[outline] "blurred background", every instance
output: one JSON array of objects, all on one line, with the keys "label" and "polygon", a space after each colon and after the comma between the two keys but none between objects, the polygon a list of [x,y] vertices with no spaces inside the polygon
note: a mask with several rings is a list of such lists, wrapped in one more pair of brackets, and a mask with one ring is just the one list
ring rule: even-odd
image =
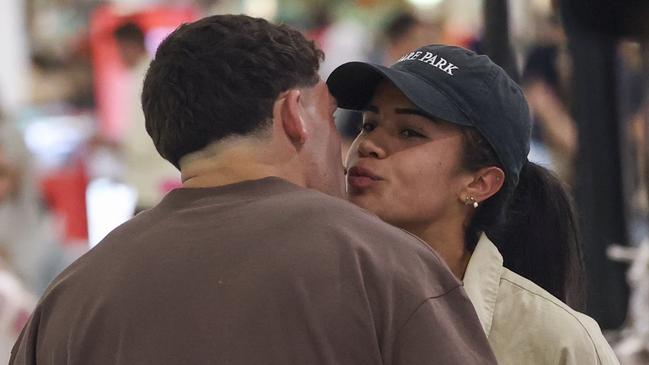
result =
[{"label": "blurred background", "polygon": [[[585,311],[599,322],[624,364],[649,364],[649,145],[647,90],[649,86],[649,8],[640,1],[528,0],[115,0],[1,0],[0,5],[0,43],[4,47],[0,61],[0,361],[8,358],[10,348],[38,298],[53,276],[99,241],[106,233],[141,210],[154,206],[166,192],[180,185],[180,173],[159,157],[145,132],[139,97],[143,76],[159,42],[179,24],[212,14],[243,13],[298,27],[324,50],[326,58],[320,69],[323,79],[340,63],[357,59],[388,65],[415,47],[431,43],[456,44],[487,54],[523,86],[534,115],[533,141],[529,159],[553,169],[572,189],[578,205],[588,271],[588,299]],[[336,123],[348,144],[359,130],[359,115],[338,110]]]}]

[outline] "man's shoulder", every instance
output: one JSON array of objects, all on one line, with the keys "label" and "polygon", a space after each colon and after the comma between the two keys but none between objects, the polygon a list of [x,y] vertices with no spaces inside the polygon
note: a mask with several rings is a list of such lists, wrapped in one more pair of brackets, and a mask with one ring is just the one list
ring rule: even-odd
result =
[{"label": "man's shoulder", "polygon": [[342,198],[332,196],[316,190],[295,186],[282,192],[284,193],[273,196],[269,196],[270,199],[275,199],[281,201],[286,206],[295,209],[306,209],[311,211],[315,214],[325,215],[326,214],[335,214],[336,212],[361,213],[367,214],[367,212]]},{"label": "man's shoulder", "polygon": [[[380,273],[407,278],[418,275],[427,277],[437,284],[443,282],[444,290],[457,286],[458,282],[450,273],[445,263],[430,246],[417,237],[406,231],[386,223],[373,214],[340,198],[333,197],[310,189],[296,189],[285,196],[277,195],[262,204],[276,207],[273,213],[286,215],[283,219],[276,218],[285,228],[286,234],[303,238],[295,244],[303,247],[296,250],[306,249],[314,251],[320,248],[324,254],[337,255],[342,254],[354,259],[349,261]],[[312,256],[312,260],[322,260],[323,256]]]},{"label": "man's shoulder", "polygon": [[[325,232],[336,235],[346,236],[357,242],[370,242],[373,247],[386,245],[390,247],[404,250],[411,249],[426,251],[435,256],[434,252],[427,244],[417,237],[406,231],[386,223],[372,213],[345,200],[308,189],[295,192],[296,199],[286,205],[283,209],[293,210],[291,214],[295,215],[298,220],[309,226],[311,231]],[[287,201],[281,197],[277,198],[281,201]]]},{"label": "man's shoulder", "polygon": [[294,213],[302,215],[304,220],[310,220],[316,222],[318,227],[328,229],[344,226],[352,226],[360,228],[372,228],[386,234],[407,237],[411,240],[420,241],[410,234],[396,227],[390,225],[384,222],[374,214],[347,201],[341,198],[335,197],[310,189],[300,189],[291,192],[291,197],[280,196],[276,196],[275,200],[282,203],[281,209],[286,212],[291,209]]}]

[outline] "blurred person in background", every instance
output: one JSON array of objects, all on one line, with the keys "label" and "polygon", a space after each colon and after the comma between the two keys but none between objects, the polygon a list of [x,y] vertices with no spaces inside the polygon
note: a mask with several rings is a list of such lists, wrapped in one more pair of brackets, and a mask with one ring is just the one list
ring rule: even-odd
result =
[{"label": "blurred person in background", "polygon": [[41,210],[33,182],[34,178],[29,173],[29,161],[26,149],[22,143],[22,136],[4,120],[0,119],[0,362],[6,363],[9,359],[11,348],[36,304],[36,298],[32,293],[45,285],[44,281],[51,279],[44,272],[47,266],[48,243],[52,242],[51,232],[45,215]]},{"label": "blurred person in background", "polygon": [[443,257],[456,277],[464,281],[464,286],[476,309],[497,358],[501,364],[619,364],[595,321],[566,304],[580,304],[581,282],[583,266],[574,210],[569,193],[549,171],[527,160],[531,127],[528,105],[521,89],[489,58],[459,47],[432,45],[413,51],[391,67],[354,62],[343,65],[334,71],[327,82],[340,107],[363,111],[363,129],[351,147],[347,161],[348,198],[352,202],[376,214],[382,219],[422,238]]},{"label": "blurred person in background", "polygon": [[531,149],[531,159],[550,167],[564,181],[570,184],[573,180],[574,166],[577,150],[577,130],[576,125],[570,114],[570,90],[572,70],[572,62],[567,46],[567,39],[558,17],[552,16],[541,21],[537,43],[531,47],[525,62],[522,80],[522,84],[534,118]]},{"label": "blurred person in background", "polygon": [[[339,16],[327,18],[323,15],[318,15],[321,21],[325,21],[328,23],[317,24],[318,28],[314,34],[317,37],[318,45],[327,56],[322,62],[319,73],[322,78],[326,78],[331,72],[334,69],[341,64],[350,60],[368,60],[371,56],[373,41],[373,37],[368,28],[357,15],[351,14],[347,14]],[[327,12],[324,8],[322,11]]]},{"label": "blurred person in background", "polygon": [[630,289],[629,308],[624,325],[617,333],[619,337],[614,349],[624,364],[644,364],[649,362],[649,201],[647,182],[649,182],[648,165],[649,157],[647,146],[647,130],[649,99],[647,95],[647,78],[643,76],[643,64],[642,49],[639,43],[627,41],[621,43],[618,49],[620,57],[618,76],[619,84],[619,100],[618,107],[623,134],[621,148],[626,214],[629,236],[627,245],[613,245],[607,249],[607,255],[613,259],[631,264],[626,275]]},{"label": "blurred person in background", "polygon": [[126,96],[128,118],[121,146],[124,163],[124,181],[136,190],[137,194],[136,212],[153,207],[170,188],[180,185],[180,176],[177,170],[165,160],[161,159],[145,129],[144,122],[144,116],[141,105],[141,95],[142,85],[150,60],[145,44],[145,35],[140,26],[133,22],[126,22],[115,29],[114,35],[122,61],[128,70],[129,91]]},{"label": "blurred person in background", "polygon": [[32,292],[40,293],[53,277],[57,274],[61,264],[60,233],[57,228],[56,219],[44,208],[39,192],[35,183],[36,179],[32,171],[30,157],[20,132],[5,120],[0,120],[0,169],[2,173],[0,177],[0,253],[6,265],[12,269]]},{"label": "blurred person in background", "polygon": [[424,44],[430,44],[437,43],[440,36],[440,28],[433,23],[421,20],[414,14],[407,11],[403,11],[395,14],[387,24],[384,31],[385,47],[384,64],[391,65],[404,55]]},{"label": "blurred person in background", "polygon": [[632,42],[622,42],[618,48],[620,61],[618,65],[619,95],[618,109],[622,128],[622,166],[626,206],[630,228],[629,240],[633,245],[637,245],[649,237],[649,197],[648,193],[649,173],[648,164],[649,158],[647,144],[647,113],[649,105],[647,78],[643,74],[644,61],[649,63],[649,59],[644,60],[640,44]]},{"label": "blurred person in background", "polygon": [[317,72],[323,53],[294,29],[243,15],[212,16],[180,27],[161,43],[145,79],[142,99],[147,129],[161,155],[181,171],[184,186],[167,194],[160,203],[119,227],[61,274],[46,291],[14,349],[11,364],[237,364],[496,364],[475,312],[458,281],[426,244],[341,199],[344,188],[339,135],[332,120],[336,104]]}]

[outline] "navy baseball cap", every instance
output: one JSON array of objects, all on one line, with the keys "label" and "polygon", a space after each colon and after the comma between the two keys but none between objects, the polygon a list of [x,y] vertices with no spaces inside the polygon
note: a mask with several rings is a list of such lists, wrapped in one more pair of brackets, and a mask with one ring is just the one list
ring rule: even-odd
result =
[{"label": "navy baseball cap", "polygon": [[412,103],[428,116],[463,126],[474,127],[487,141],[495,151],[508,177],[516,186],[520,171],[527,161],[531,132],[531,117],[527,102],[520,87],[508,76],[506,72],[487,57],[460,47],[441,45],[430,45],[418,49],[404,56],[390,67],[362,62],[351,62],[341,65],[332,72],[327,81],[331,93],[336,99],[340,108],[356,110],[363,110],[371,100],[380,81],[386,79],[393,83]]}]

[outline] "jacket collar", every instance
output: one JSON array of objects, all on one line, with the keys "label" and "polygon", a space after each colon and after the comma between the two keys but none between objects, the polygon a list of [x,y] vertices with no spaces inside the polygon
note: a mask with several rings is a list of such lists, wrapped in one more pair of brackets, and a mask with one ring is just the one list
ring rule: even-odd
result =
[{"label": "jacket collar", "polygon": [[473,304],[485,332],[488,336],[491,329],[495,306],[498,294],[501,275],[503,268],[503,259],[496,246],[491,241],[483,232],[469,261],[463,280],[466,293]]}]

